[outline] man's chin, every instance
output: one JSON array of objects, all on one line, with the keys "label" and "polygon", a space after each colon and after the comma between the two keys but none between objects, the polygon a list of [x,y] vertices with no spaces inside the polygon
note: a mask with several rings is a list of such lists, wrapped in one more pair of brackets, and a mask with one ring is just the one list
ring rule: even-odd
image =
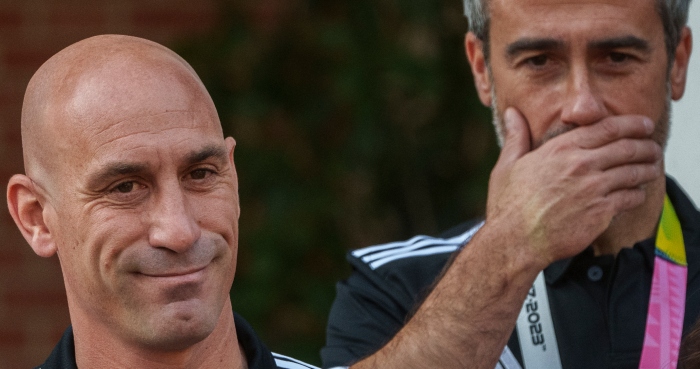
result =
[{"label": "man's chin", "polygon": [[143,346],[155,351],[167,352],[184,350],[206,339],[214,330],[218,321],[221,311],[211,311],[211,305],[207,306],[200,300],[194,299],[192,300],[173,302],[164,307],[160,314],[151,317],[148,327],[144,326],[138,329],[142,332],[140,341]]}]

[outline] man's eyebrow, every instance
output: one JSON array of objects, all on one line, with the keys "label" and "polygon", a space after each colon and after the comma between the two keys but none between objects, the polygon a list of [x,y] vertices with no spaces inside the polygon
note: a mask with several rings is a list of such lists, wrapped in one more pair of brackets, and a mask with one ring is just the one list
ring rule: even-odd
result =
[{"label": "man's eyebrow", "polygon": [[626,36],[604,39],[590,42],[588,45],[588,49],[601,50],[608,50],[622,48],[631,48],[640,51],[644,52],[648,52],[650,49],[649,43],[645,40],[638,37],[631,35]]},{"label": "man's eyebrow", "polygon": [[[95,173],[89,176],[87,181],[88,187],[94,189],[99,188],[108,182],[115,178],[146,172],[149,167],[144,163],[113,162],[106,165]],[[222,163],[228,160],[227,150],[223,147],[214,145],[204,147],[200,150],[194,151],[185,156],[185,164],[189,166],[194,164],[203,162],[210,158],[214,158]]]},{"label": "man's eyebrow", "polygon": [[228,155],[226,150],[224,147],[216,145],[209,145],[199,150],[191,152],[185,156],[185,162],[189,165],[199,163],[211,158],[224,162],[228,160]]},{"label": "man's eyebrow", "polygon": [[118,162],[114,162],[108,164],[98,171],[88,177],[88,188],[97,188],[114,178],[146,171],[147,167],[146,164]]},{"label": "man's eyebrow", "polygon": [[509,44],[506,49],[506,56],[508,59],[512,59],[522,52],[531,51],[543,51],[560,50],[565,48],[565,42],[551,38],[522,38]]}]

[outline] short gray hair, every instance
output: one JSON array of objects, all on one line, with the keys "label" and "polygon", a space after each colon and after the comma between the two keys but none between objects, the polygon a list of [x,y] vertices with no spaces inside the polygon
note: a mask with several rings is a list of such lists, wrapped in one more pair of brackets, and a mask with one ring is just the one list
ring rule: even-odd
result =
[{"label": "short gray hair", "polygon": [[[675,54],[675,50],[679,42],[682,29],[686,26],[687,22],[690,4],[691,0],[656,0],[657,4],[657,11],[662,19],[664,31],[668,60],[673,60]],[[489,33],[490,13],[488,9],[488,0],[463,0],[464,4],[464,11],[465,15],[468,19],[469,29],[478,38],[483,42],[484,52],[487,62],[489,58]]]},{"label": "short gray hair", "polygon": [[473,33],[480,39],[484,41],[488,39],[488,32],[490,15],[487,9],[488,5],[485,0],[463,0],[464,6],[464,13],[468,20],[469,30]]}]

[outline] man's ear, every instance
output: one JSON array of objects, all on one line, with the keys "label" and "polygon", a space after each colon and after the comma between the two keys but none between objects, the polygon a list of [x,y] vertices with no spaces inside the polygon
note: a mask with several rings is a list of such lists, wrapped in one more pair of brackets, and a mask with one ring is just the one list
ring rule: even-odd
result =
[{"label": "man's ear", "polygon": [[475,86],[482,104],[486,106],[491,106],[492,102],[491,89],[492,91],[491,80],[487,64],[484,53],[483,43],[473,32],[468,32],[465,37],[465,49],[471,68],[474,80]]},{"label": "man's ear", "polygon": [[231,137],[227,137],[225,140],[228,151],[229,149],[229,154],[228,154],[232,171],[234,178],[235,183],[237,214],[237,218],[240,218],[240,198],[238,192],[238,182],[237,173],[234,161],[234,152],[236,145],[235,139]]},{"label": "man's ear", "polygon": [[7,201],[9,210],[12,217],[25,239],[29,244],[37,255],[44,257],[51,257],[56,253],[57,249],[51,233],[46,225],[44,217],[44,206],[40,200],[42,195],[37,192],[34,184],[30,178],[25,175],[17,175],[11,176],[7,190]]},{"label": "man's ear", "polygon": [[669,77],[669,81],[671,88],[671,96],[674,100],[678,100],[683,96],[686,84],[689,60],[692,50],[692,34],[689,27],[684,27],[681,32],[678,46],[676,48],[674,60]]}]

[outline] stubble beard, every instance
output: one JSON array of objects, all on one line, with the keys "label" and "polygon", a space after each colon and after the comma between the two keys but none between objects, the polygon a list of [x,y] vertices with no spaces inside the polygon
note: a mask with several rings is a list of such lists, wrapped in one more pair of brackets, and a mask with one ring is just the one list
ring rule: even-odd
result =
[{"label": "stubble beard", "polygon": [[[659,144],[664,151],[665,151],[669,135],[672,111],[671,106],[671,90],[670,81],[667,81],[666,90],[666,97],[664,103],[664,109],[660,118],[655,123],[655,128],[651,138]],[[499,147],[503,148],[505,141],[506,128],[504,123],[503,112],[499,111],[495,89],[493,86],[490,91],[491,97],[492,124],[493,123]],[[551,127],[546,131],[544,135],[536,140],[532,140],[532,150],[536,149],[551,139],[576,128],[575,124]],[[490,85],[494,86],[493,80]]]}]

